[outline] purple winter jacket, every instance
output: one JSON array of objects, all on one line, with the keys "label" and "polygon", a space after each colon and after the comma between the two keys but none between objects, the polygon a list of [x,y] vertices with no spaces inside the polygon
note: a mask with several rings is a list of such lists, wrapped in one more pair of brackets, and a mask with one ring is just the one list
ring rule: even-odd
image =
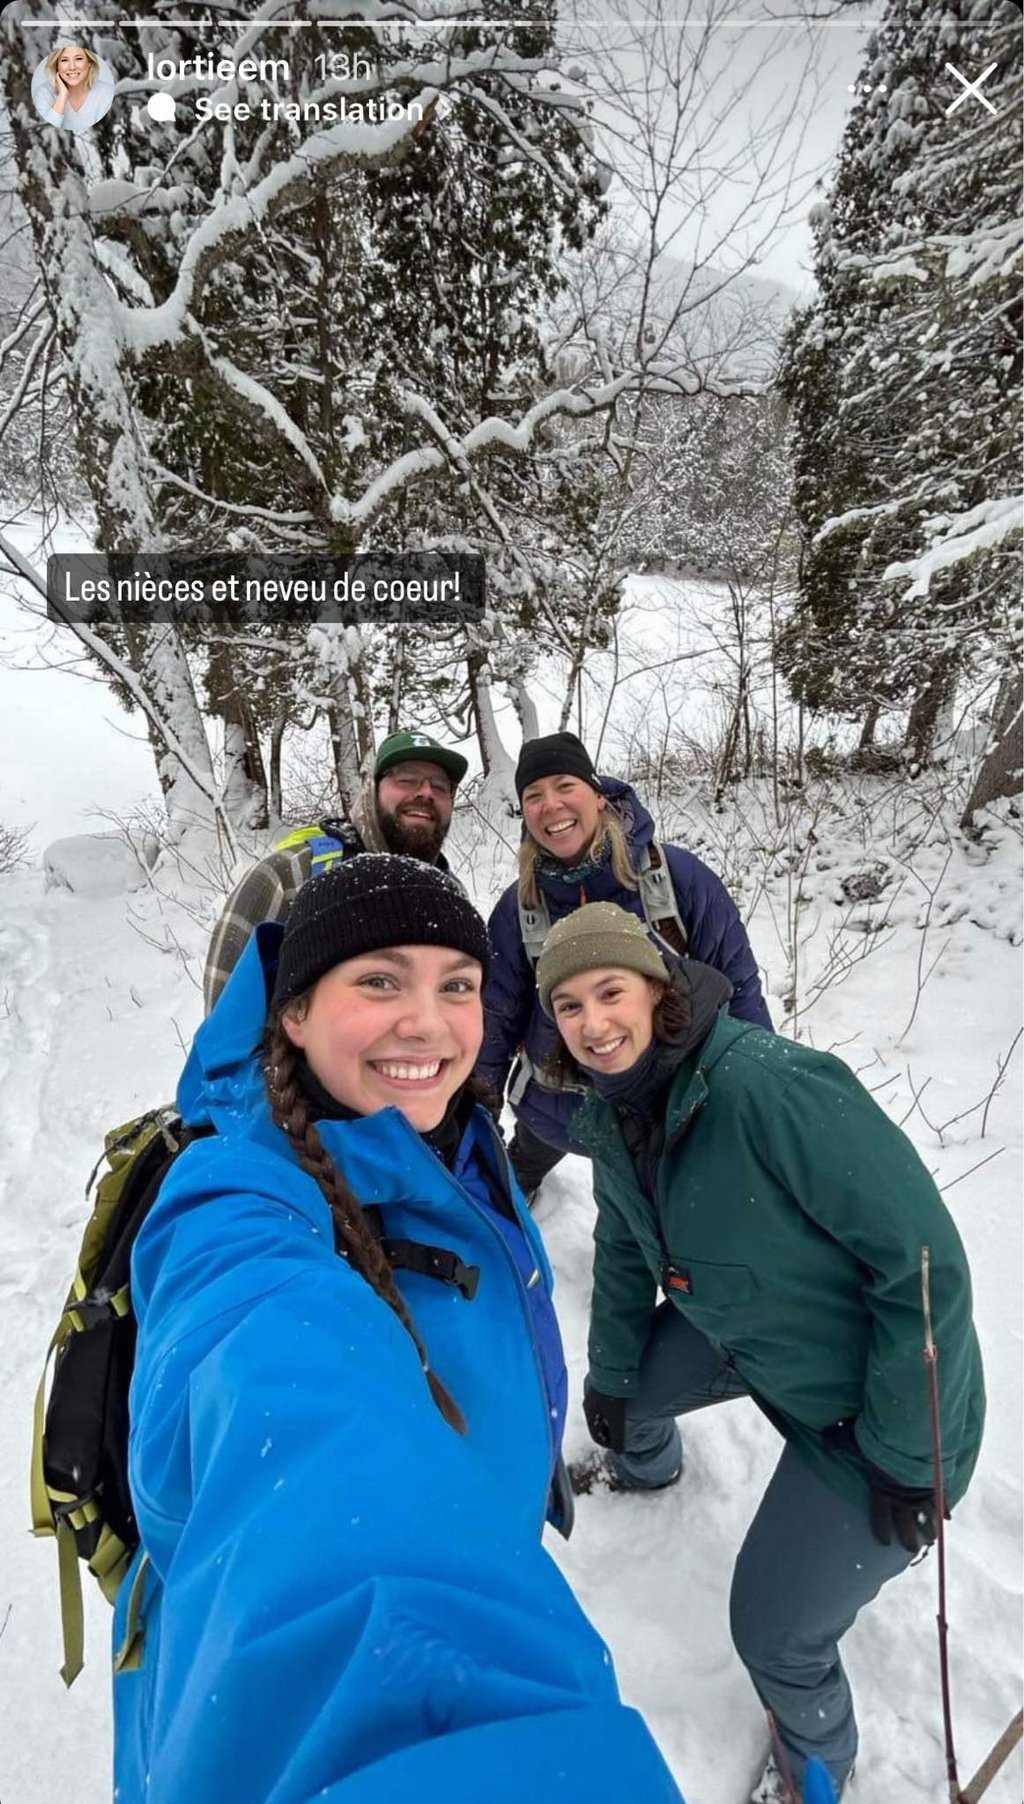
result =
[{"label": "purple winter jacket", "polygon": [[[502,895],[488,922],[494,955],[484,993],[485,1035],[477,1068],[503,1094],[515,1056],[523,1046],[533,1063],[542,1065],[558,1036],[552,1022],[543,1014],[537,994],[534,971],[520,940],[517,885],[513,883]],[[756,961],[735,904],[720,880],[700,859],[680,847],[658,841],[671,877],[688,940],[687,955],[721,971],[733,984],[729,1013],[771,1030],[772,1025],[761,991]],[[544,1141],[563,1150],[584,1151],[571,1137],[571,1120],[581,1099],[579,1093],[549,1090],[531,1080],[514,1112]],[[608,863],[592,874],[584,888],[555,876],[540,878],[552,924],[585,902],[612,901],[643,919],[643,907],[638,892],[621,887]],[[654,836],[653,820],[630,786],[615,778],[601,777],[601,787],[625,827],[634,860]]]}]

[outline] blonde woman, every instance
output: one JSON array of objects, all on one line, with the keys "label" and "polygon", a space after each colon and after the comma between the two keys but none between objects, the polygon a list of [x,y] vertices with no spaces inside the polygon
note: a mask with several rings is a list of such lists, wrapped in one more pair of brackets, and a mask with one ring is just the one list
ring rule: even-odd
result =
[{"label": "blonde woman", "polygon": [[718,969],[732,985],[729,1013],[770,1030],[754,956],[734,902],[716,875],[693,854],[674,844],[656,845],[652,818],[628,783],[597,773],[587,749],[576,735],[564,732],[525,742],[514,777],[524,820],[519,879],[501,896],[488,924],[495,955],[484,996],[485,1036],[478,1069],[502,1094],[512,1072],[508,1098],[518,1120],[509,1153],[520,1184],[531,1202],[544,1177],[570,1148],[572,1119],[582,1096],[576,1089],[552,1089],[543,1068],[558,1038],[539,1003],[534,971],[547,928],[586,902],[612,902],[641,918],[673,948]]},{"label": "blonde woman", "polygon": [[36,71],[32,85],[33,102],[39,115],[48,123],[62,130],[84,132],[105,116],[113,100],[114,84],[112,73],[91,49],[75,44],[59,46],[47,56]]}]

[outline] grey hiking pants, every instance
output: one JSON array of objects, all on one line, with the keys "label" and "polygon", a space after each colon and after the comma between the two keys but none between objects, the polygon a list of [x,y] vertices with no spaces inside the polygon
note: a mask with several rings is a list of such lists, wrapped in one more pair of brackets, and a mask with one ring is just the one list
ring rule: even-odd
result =
[{"label": "grey hiking pants", "polygon": [[[906,1567],[912,1558],[901,1545],[883,1547],[872,1536],[868,1511],[835,1492],[786,1445],[735,1563],[730,1600],[730,1625],[734,1644],[766,1709],[771,1709],[798,1788],[808,1759],[815,1755],[824,1762],[839,1792],[858,1750],[851,1693],[836,1644],[884,1583]],[[744,1387],[717,1349],[668,1301],[658,1309],[641,1366],[638,1391],[627,1407],[626,1452],[609,1456],[618,1477],[632,1489],[667,1483],[682,1462],[682,1443],[674,1418],[745,1394]]]}]

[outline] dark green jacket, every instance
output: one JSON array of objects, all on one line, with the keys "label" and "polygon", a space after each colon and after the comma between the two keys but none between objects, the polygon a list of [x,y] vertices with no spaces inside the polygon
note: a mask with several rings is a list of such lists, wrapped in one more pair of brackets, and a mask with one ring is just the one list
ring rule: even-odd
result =
[{"label": "dark green jacket", "polygon": [[631,1396],[662,1280],[681,1313],[729,1356],[754,1398],[813,1467],[840,1493],[863,1499],[866,1484],[860,1460],[825,1444],[822,1430],[855,1416],[857,1441],[865,1458],[904,1484],[929,1487],[934,1478],[922,1307],[921,1248],[929,1246],[932,1325],[937,1346],[946,1495],[951,1503],[963,1495],[976,1459],[984,1416],[984,1391],[965,1254],[954,1224],[915,1149],[840,1060],[723,1015],[697,1050],[684,1059],[670,1086],[654,1205],[642,1191],[614,1109],[591,1092],[577,1117],[577,1137],[592,1151],[598,1209],[590,1344],[590,1383],[608,1395]]}]

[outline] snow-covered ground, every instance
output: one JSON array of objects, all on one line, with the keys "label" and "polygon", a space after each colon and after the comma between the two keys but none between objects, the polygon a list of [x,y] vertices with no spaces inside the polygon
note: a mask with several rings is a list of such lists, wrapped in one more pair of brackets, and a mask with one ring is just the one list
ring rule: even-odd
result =
[{"label": "snow-covered ground", "polygon": [[[994,821],[978,847],[963,842],[932,792],[876,783],[817,791],[776,811],[770,795],[754,790],[723,815],[700,811],[686,795],[663,803],[663,823],[722,868],[746,907],[777,1020],[785,995],[797,996],[800,1032],[843,1055],[911,1136],[945,1192],[971,1255],[989,1395],[989,1426],[976,1481],[950,1528],[952,1681],[962,1778],[967,1779],[1019,1705],[1021,1661],[1021,1187],[1020,1072],[1019,837],[1009,821]],[[199,969],[217,898],[189,873],[165,869],[129,896],[45,891],[38,867],[0,877],[0,1715],[0,1796],[6,1804],[50,1804],[73,1786],[78,1804],[109,1798],[109,1611],[89,1584],[87,1669],[69,1695],[61,1685],[54,1547],[29,1538],[27,1477],[33,1390],[87,1214],[82,1188],[107,1128],[171,1094],[185,1046],[200,1016]],[[550,1547],[611,1647],[624,1693],[644,1711],[691,1804],[738,1804],[761,1761],[766,1732],[754,1696],[730,1645],[725,1611],[732,1562],[780,1444],[753,1406],[736,1402],[689,1425],[685,1482],[662,1498],[584,1497],[573,1542]],[[847,1638],[845,1652],[859,1706],[863,1749],[852,1804],[926,1804],[945,1797],[935,1638],[935,1562],[932,1556],[887,1589]],[[123,814],[151,784],[143,747],[126,756],[107,692],[60,677],[0,675],[0,721],[7,732],[0,817],[36,821],[36,844],[82,827],[79,812],[92,804]],[[593,1210],[585,1163],[569,1159],[547,1181],[538,1211],[559,1278],[559,1306],[575,1384],[567,1453],[587,1445],[578,1405],[583,1368]],[[510,878],[512,854],[465,808],[452,835],[453,860],[484,906]],[[1019,1752],[987,1793],[991,1804],[1008,1804],[1022,1794]],[[847,900],[851,877],[871,872],[881,887],[875,900]],[[986,1102],[1007,1055],[1006,1079]]]},{"label": "snow-covered ground", "polygon": [[[97,830],[109,824],[97,817],[100,810],[123,814],[143,800],[155,801],[158,792],[152,756],[138,717],[128,717],[103,681],[88,682],[66,665],[73,652],[67,629],[46,626],[20,608],[11,594],[0,587],[0,822],[27,834],[36,852],[55,837]],[[29,534],[15,532],[11,537],[30,556]]]}]

